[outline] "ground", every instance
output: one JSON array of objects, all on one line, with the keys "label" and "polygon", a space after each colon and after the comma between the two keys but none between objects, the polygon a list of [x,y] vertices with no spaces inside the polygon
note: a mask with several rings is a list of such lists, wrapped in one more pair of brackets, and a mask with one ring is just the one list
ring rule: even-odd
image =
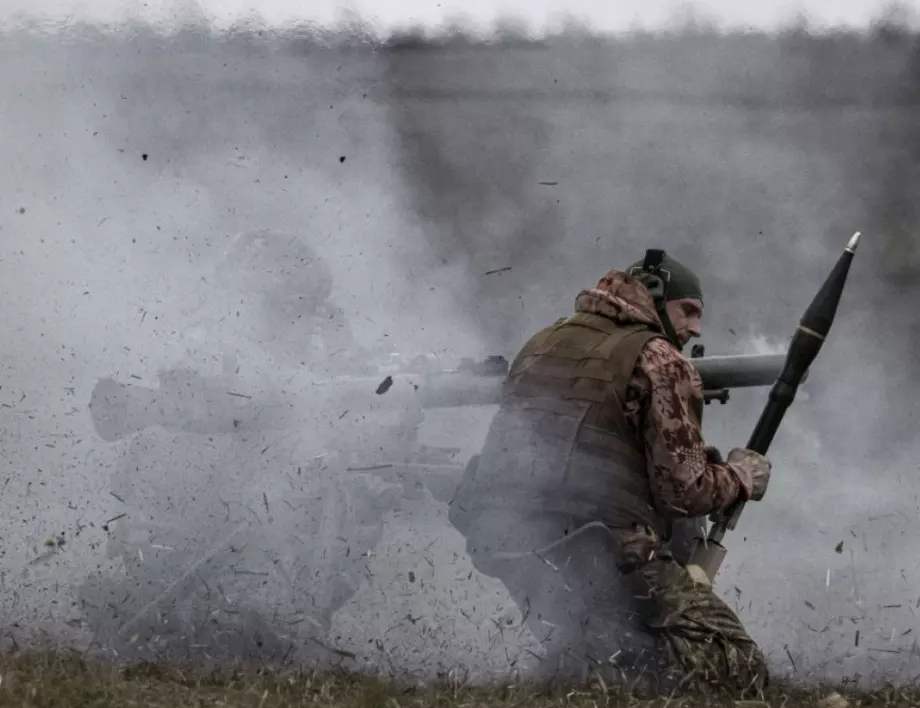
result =
[{"label": "ground", "polygon": [[920,706],[920,690],[893,688],[867,693],[834,692],[826,688],[808,688],[779,684],[757,700],[738,701],[729,696],[673,695],[644,700],[608,685],[542,687],[525,685],[478,687],[464,686],[447,680],[439,685],[412,685],[389,683],[370,677],[329,674],[324,675],[240,668],[221,672],[149,664],[121,667],[80,656],[48,650],[0,655],[0,707],[55,708],[90,707],[184,708],[239,707],[268,708],[321,706],[332,708],[401,708],[428,706],[448,708],[572,706],[650,708],[712,706],[732,706],[742,708],[813,706],[819,708],[894,706]]}]

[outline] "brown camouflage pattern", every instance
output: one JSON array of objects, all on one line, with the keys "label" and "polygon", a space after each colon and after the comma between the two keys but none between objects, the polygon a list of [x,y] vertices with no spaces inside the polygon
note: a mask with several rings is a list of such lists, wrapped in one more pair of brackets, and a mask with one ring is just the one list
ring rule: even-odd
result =
[{"label": "brown camouflage pattern", "polygon": [[641,434],[644,444],[654,503],[659,513],[668,518],[704,516],[728,506],[740,498],[748,499],[752,483],[749,471],[732,463],[720,461],[704,440],[701,433],[702,383],[695,367],[669,342],[663,339],[654,339],[644,347],[627,391],[626,416]]},{"label": "brown camouflage pattern", "polygon": [[[644,443],[653,505],[663,517],[671,519],[702,517],[742,499],[760,498],[769,477],[769,462],[754,453],[733,450],[726,461],[717,449],[706,444],[701,433],[702,383],[694,366],[667,339],[657,338],[648,342],[642,351],[627,390],[626,413]],[[672,662],[693,682],[713,683],[743,692],[762,688],[769,677],[763,655],[734,612],[708,586],[696,583],[686,569],[661,550],[661,541],[652,529],[642,527],[619,535],[628,560],[636,561],[647,596],[638,603],[642,623],[665,643]],[[576,311],[601,315],[625,324],[645,323],[657,331],[663,331],[651,295],[641,283],[622,272],[610,271],[591,289],[584,290],[576,297]]]},{"label": "brown camouflage pattern", "polygon": [[[700,517],[725,508],[740,498],[748,499],[752,488],[752,478],[749,466],[726,462],[703,441],[700,424],[703,401],[701,380],[694,366],[668,340],[655,338],[644,347],[627,391],[626,411],[628,418],[643,439],[654,503],[658,512],[666,518]],[[660,331],[661,327],[651,295],[641,283],[622,272],[610,271],[600,280],[595,288],[581,292],[576,299],[576,311],[601,315],[625,324],[645,323]]]},{"label": "brown camouflage pattern", "polygon": [[625,324],[641,323],[649,325],[658,332],[662,332],[663,328],[650,293],[639,281],[622,272],[610,271],[600,279],[595,287],[581,291],[576,297],[575,306],[576,312],[582,312],[604,316],[615,321]]}]

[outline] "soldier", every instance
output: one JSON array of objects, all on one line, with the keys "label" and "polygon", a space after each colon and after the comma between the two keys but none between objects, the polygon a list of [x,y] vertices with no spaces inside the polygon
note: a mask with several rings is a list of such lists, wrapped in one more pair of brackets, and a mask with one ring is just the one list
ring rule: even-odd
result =
[{"label": "soldier", "polygon": [[215,269],[216,283],[228,297],[222,305],[221,317],[229,314],[229,331],[257,343],[285,366],[308,367],[315,373],[360,373],[365,370],[368,354],[356,341],[341,309],[331,301],[333,278],[328,266],[311,248],[296,236],[268,229],[242,233],[232,241]]},{"label": "soldier", "polygon": [[[366,474],[346,472],[338,451],[341,444],[320,411],[311,405],[311,379],[360,370],[366,363],[338,309],[328,301],[333,281],[327,265],[305,244],[289,234],[265,230],[239,235],[222,256],[193,326],[183,332],[184,357],[181,365],[160,373],[160,388],[125,387],[105,379],[97,385],[91,404],[98,434],[112,443],[127,437],[111,483],[112,496],[123,504],[120,517],[109,525],[109,556],[122,558],[126,577],[113,587],[109,579],[92,579],[81,593],[102,639],[126,653],[142,657],[167,656],[182,660],[255,658],[277,660],[284,658],[319,659],[332,656],[325,647],[333,616],[359,588],[366,572],[364,557],[382,537],[384,513],[398,504],[398,487]],[[294,644],[305,650],[300,656],[292,653]]]},{"label": "soldier", "polygon": [[477,465],[469,467],[451,503],[450,519],[467,538],[467,548],[480,571],[504,581],[534,634],[545,645],[553,674],[571,678],[608,665],[670,685],[692,679],[743,689],[764,687],[768,674],[762,654],[733,611],[715,595],[705,576],[675,559],[666,546],[673,523],[705,516],[738,500],[761,500],[771,473],[771,463],[755,452],[734,448],[724,460],[701,436],[702,391],[698,373],[680,352],[690,339],[698,335],[704,305],[699,280],[688,268],[659,251],[654,251],[626,272],[610,271],[593,287],[577,294],[574,314],[537,333],[524,346],[510,368],[500,409],[494,418]]}]

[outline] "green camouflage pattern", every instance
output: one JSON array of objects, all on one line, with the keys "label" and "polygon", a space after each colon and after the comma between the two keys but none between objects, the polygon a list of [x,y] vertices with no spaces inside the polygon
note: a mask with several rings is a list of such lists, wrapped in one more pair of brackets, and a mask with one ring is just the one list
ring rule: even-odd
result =
[{"label": "green camouflage pattern", "polygon": [[754,695],[765,687],[769,678],[765,658],[754,640],[749,636],[737,615],[713,590],[707,582],[698,582],[686,568],[666,557],[658,557],[637,570],[648,589],[647,594],[636,597],[640,621],[665,645],[670,662],[683,673],[682,682],[691,685],[711,685],[737,693]]}]

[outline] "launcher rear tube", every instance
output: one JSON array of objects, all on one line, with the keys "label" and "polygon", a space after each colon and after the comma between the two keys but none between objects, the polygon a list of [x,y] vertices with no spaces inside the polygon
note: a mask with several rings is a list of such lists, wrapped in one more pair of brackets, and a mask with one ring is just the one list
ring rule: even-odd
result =
[{"label": "launcher rear tube", "polygon": [[[768,386],[773,384],[781,372],[787,355],[774,354],[710,356],[690,359],[699,372],[703,382],[703,388],[708,391],[713,390]],[[500,403],[504,378],[496,376],[483,377],[464,372],[438,374],[417,382],[422,406],[427,409],[469,406],[496,405]]]}]

